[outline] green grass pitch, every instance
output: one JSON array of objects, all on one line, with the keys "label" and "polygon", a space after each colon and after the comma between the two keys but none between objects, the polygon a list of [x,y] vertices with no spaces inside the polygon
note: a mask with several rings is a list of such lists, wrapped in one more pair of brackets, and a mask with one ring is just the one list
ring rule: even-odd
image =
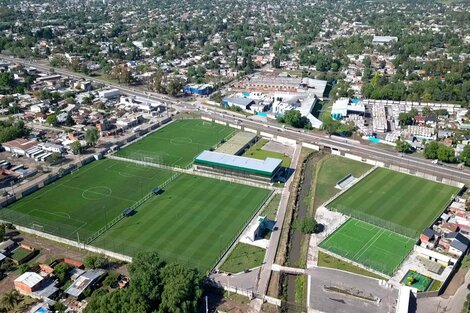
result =
[{"label": "green grass pitch", "polygon": [[412,237],[416,236],[427,227],[441,214],[452,195],[458,192],[458,188],[386,169],[380,168],[370,174],[332,202],[328,207],[360,219]]},{"label": "green grass pitch", "polygon": [[144,161],[172,166],[178,166],[185,167],[191,164],[194,158],[201,152],[217,145],[224,139],[235,133],[235,129],[222,125],[211,122],[195,119],[197,120],[177,120],[159,130],[132,144],[124,148],[116,153],[117,156]]},{"label": "green grass pitch", "polygon": [[[151,198],[141,206],[133,216],[124,219],[90,244],[127,255],[133,256],[140,251],[157,251],[167,261],[177,261],[197,268],[204,272],[210,269],[240,231],[248,220],[269,194],[269,190],[192,175],[182,174],[165,187],[162,194]],[[152,167],[146,167],[126,162],[107,159],[93,162],[72,175],[68,175],[1,210],[0,215],[1,219],[73,240],[80,238],[82,242],[157,186],[169,179],[175,172]]]},{"label": "green grass pitch", "polygon": [[163,193],[150,199],[140,207],[135,215],[122,221],[94,242],[94,245],[129,255],[134,255],[139,251],[156,250],[167,260],[175,260],[181,263],[196,267],[205,272],[210,269],[240,231],[245,224],[270,193],[268,190],[197,176],[183,174],[168,185]]},{"label": "green grass pitch", "polygon": [[383,228],[351,218],[322,242],[320,247],[346,258],[387,275],[392,275],[396,269],[406,257],[408,255],[416,241]]},{"label": "green grass pitch", "polygon": [[66,176],[1,210],[0,214],[1,218],[27,227],[31,227],[71,239],[77,239],[77,233],[82,241],[97,231],[109,221],[121,214],[123,210],[136,202],[155,187],[167,180],[174,173],[165,170],[135,165],[131,163],[111,160],[100,160],[84,167],[72,174]]}]

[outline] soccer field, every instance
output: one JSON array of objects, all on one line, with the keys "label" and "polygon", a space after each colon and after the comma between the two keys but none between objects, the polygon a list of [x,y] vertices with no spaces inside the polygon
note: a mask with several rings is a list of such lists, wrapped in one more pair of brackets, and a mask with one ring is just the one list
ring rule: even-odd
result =
[{"label": "soccer field", "polygon": [[328,208],[342,212],[347,215],[363,220],[411,237],[415,237],[435,220],[441,213],[453,195],[458,192],[458,188],[386,169],[378,168],[328,205]]},{"label": "soccer field", "polygon": [[[180,174],[166,186],[162,194],[152,197],[137,208],[135,214],[120,221],[100,237],[91,242],[91,245],[132,256],[141,251],[157,251],[167,261],[178,261],[206,272],[211,268],[259,207],[270,194],[269,190],[186,174]],[[169,180],[175,173],[170,171],[107,159],[93,162],[72,175],[68,175],[1,210],[0,219],[62,237],[83,242],[92,235],[156,187]]]},{"label": "soccer field", "polygon": [[117,152],[116,155],[122,157],[153,163],[157,163],[172,166],[186,167],[190,165],[195,157],[203,151],[213,147],[236,132],[236,130],[230,127],[202,120],[196,119],[194,120],[177,120],[157,131],[141,139]]},{"label": "soccer field", "polygon": [[413,247],[416,241],[385,229],[351,218],[322,242],[320,247],[353,261],[390,276],[407,256]]},{"label": "soccer field", "polygon": [[147,251],[154,250],[159,252],[161,256],[170,261],[175,260],[181,263],[198,268],[202,271],[207,271],[212,267],[256,210],[268,196],[271,191],[192,175],[181,175],[167,186],[162,194],[152,198],[139,208],[134,216],[125,219],[95,241],[94,245],[129,255],[134,255],[139,251]]},{"label": "soccer field", "polygon": [[126,208],[132,205],[153,189],[171,177],[172,172],[156,168],[139,166],[131,163],[111,160],[99,160],[82,168],[73,174],[65,176],[51,184],[23,198],[9,206],[0,210],[0,218],[21,225],[43,231],[74,240],[79,236],[83,241],[121,213]]}]

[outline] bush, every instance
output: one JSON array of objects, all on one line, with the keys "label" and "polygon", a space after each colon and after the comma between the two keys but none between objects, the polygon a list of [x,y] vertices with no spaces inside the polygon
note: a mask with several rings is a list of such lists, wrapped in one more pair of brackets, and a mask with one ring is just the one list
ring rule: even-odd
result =
[{"label": "bush", "polygon": [[26,263],[21,265],[20,264],[19,269],[20,273],[22,274],[31,270],[31,268],[29,264]]},{"label": "bush", "polygon": [[105,256],[101,255],[87,255],[84,259],[84,263],[87,268],[93,268],[91,269],[101,268],[105,268],[109,265],[109,261]]},{"label": "bush", "polygon": [[303,218],[299,220],[294,223],[294,229],[301,232],[305,234],[309,234],[316,233],[319,229],[317,221],[313,217],[309,217],[307,218]]}]

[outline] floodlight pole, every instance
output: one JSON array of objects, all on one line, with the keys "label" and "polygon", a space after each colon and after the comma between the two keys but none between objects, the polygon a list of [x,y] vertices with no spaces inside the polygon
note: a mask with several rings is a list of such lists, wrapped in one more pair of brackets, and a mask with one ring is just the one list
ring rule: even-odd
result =
[{"label": "floodlight pole", "polygon": [[79,232],[77,231],[76,235],[77,233],[77,241],[79,249],[81,249],[80,242]]}]

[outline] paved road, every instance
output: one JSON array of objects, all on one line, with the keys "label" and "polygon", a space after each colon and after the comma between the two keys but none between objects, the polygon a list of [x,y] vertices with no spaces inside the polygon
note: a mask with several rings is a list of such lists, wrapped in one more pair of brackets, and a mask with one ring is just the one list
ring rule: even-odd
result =
[{"label": "paved road", "polygon": [[[274,263],[277,250],[279,243],[280,237],[285,216],[287,210],[288,202],[290,194],[290,189],[292,182],[294,178],[294,175],[291,175],[282,192],[278,212],[276,218],[276,223],[274,227],[278,229],[272,233],[271,236],[268,248],[265,255],[264,264],[262,265],[257,287],[257,292],[262,295],[265,295],[267,293],[269,281],[271,274],[271,268]],[[298,163],[300,158],[301,146],[297,144],[292,161],[291,166],[294,170]]]},{"label": "paved road", "polygon": [[[331,269],[319,268],[313,268],[308,270],[311,280],[310,294],[308,295],[310,307],[309,312],[359,313],[395,312],[395,301],[398,295],[398,290],[380,286],[378,280]],[[335,292],[325,290],[323,286],[333,286],[331,285],[344,289],[360,290],[366,294],[370,294],[381,299],[380,304]]]}]

